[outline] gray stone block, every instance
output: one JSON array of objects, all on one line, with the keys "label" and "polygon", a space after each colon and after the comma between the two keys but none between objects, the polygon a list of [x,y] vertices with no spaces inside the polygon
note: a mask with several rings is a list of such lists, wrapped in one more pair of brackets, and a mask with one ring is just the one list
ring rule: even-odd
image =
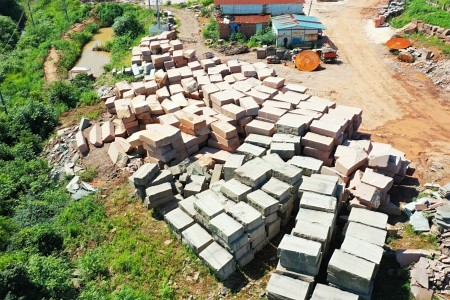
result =
[{"label": "gray stone block", "polygon": [[286,163],[282,163],[284,164],[278,164],[273,166],[272,169],[272,177],[276,178],[290,185],[295,185],[299,184],[302,179],[302,169]]},{"label": "gray stone block", "polygon": [[272,142],[272,138],[273,137],[256,134],[251,133],[246,137],[245,142],[250,144],[254,145],[267,149],[269,149]]},{"label": "gray stone block", "polygon": [[329,181],[318,178],[307,177],[303,177],[303,179],[299,189],[299,195],[300,199],[303,192],[311,192],[324,195],[333,196],[335,195],[337,187],[337,184],[335,184]]},{"label": "gray stone block", "polygon": [[286,161],[290,159],[296,155],[295,145],[290,143],[285,143],[273,142],[270,147],[270,152],[278,154],[282,159]]},{"label": "gray stone block", "polygon": [[150,184],[151,186],[156,185],[158,185],[164,183],[172,183],[174,180],[173,176],[170,170],[162,170],[157,175],[151,182]]},{"label": "gray stone block", "polygon": [[179,234],[194,223],[194,219],[187,214],[179,208],[176,208],[165,214],[164,218],[167,223],[169,226],[174,232]]},{"label": "gray stone block", "polygon": [[250,242],[253,243],[258,240],[260,240],[264,238],[266,238],[265,226],[262,222],[259,226],[251,230],[247,230],[246,233],[248,236]]},{"label": "gray stone block", "polygon": [[279,164],[283,164],[284,162],[280,157],[279,155],[274,153],[270,153],[263,156],[262,159],[268,163],[273,167]]},{"label": "gray stone block", "polygon": [[286,268],[281,265],[280,261],[278,261],[277,268],[276,266],[275,273],[278,274],[296,279],[299,279],[306,282],[312,283],[315,281],[314,276],[312,276],[300,273]]},{"label": "gray stone block", "polygon": [[237,202],[240,201],[245,201],[247,194],[251,192],[252,191],[251,187],[248,186],[235,179],[231,179],[223,184],[221,190],[222,193],[227,197],[232,200]]},{"label": "gray stone block", "polygon": [[277,250],[277,254],[280,259],[290,260],[301,263],[307,264],[312,266],[316,266],[320,262],[321,256],[321,244],[317,242],[308,240],[302,238],[287,234],[285,234],[279,245]]},{"label": "gray stone block", "polygon": [[137,170],[133,175],[134,183],[138,185],[145,186],[147,186],[158,173],[160,169],[159,168],[157,164],[151,163],[146,163]]},{"label": "gray stone block", "polygon": [[250,231],[254,229],[263,224],[262,215],[255,209],[246,203],[242,202],[238,202],[238,203],[229,209],[229,214],[240,223],[244,226],[244,231]]},{"label": "gray stone block", "polygon": [[227,198],[219,192],[218,192],[213,189],[208,189],[196,195],[196,198],[199,199],[204,199],[202,198],[209,199],[213,199],[218,202],[223,206],[230,200]]},{"label": "gray stone block", "polygon": [[330,227],[317,223],[313,223],[306,221],[298,220],[295,227],[292,231],[292,235],[305,239],[314,241],[318,242],[322,244],[322,251],[324,251],[329,241],[330,237]]},{"label": "gray stone block", "polygon": [[195,218],[196,212],[194,206],[194,202],[198,200],[197,199],[195,196],[191,196],[179,202],[179,206],[181,210],[182,210],[191,217],[194,218]]},{"label": "gray stone block", "polygon": [[201,259],[205,262],[217,277],[222,280],[226,280],[236,269],[236,263],[232,255],[228,252],[225,249],[215,242],[213,242],[207,247],[202,251],[201,251],[199,255]]},{"label": "gray stone block", "polygon": [[250,249],[246,254],[236,259],[237,264],[242,268],[252,261],[254,258],[254,250]]},{"label": "gray stone block", "polygon": [[369,226],[365,225],[359,223],[349,222],[346,227],[345,233],[346,237],[347,235],[355,237],[376,245],[380,246],[384,246],[387,233],[387,231]]},{"label": "gray stone block", "polygon": [[357,295],[349,292],[339,290],[339,289],[333,287],[318,283],[315,288],[311,297],[310,300],[358,300],[361,298]]},{"label": "gray stone block", "polygon": [[307,300],[311,287],[311,283],[285,276],[274,273],[271,276],[266,289],[268,299],[293,300]]},{"label": "gray stone block", "polygon": [[209,221],[213,219],[215,217],[224,212],[224,209],[222,205],[217,201],[213,198],[205,198],[207,197],[199,199],[198,200],[194,202],[194,207],[197,213],[205,220],[209,223]]},{"label": "gray stone block", "polygon": [[261,157],[266,154],[266,149],[261,147],[257,146],[247,143],[243,143],[238,149],[237,147],[236,153],[240,154],[245,155],[246,159],[248,160],[252,159],[256,157]]},{"label": "gray stone block", "polygon": [[247,195],[247,203],[258,211],[264,216],[266,216],[275,213],[279,208],[279,202],[274,198],[263,191],[261,190],[257,190],[252,192]]},{"label": "gray stone block", "polygon": [[378,268],[382,258],[384,251],[382,247],[354,237],[349,235],[347,235],[344,240],[341,246],[341,250],[354,255],[375,263]]},{"label": "gray stone block", "polygon": [[241,237],[244,232],[243,226],[235,220],[230,216],[225,213],[221,213],[212,219],[209,224],[209,229],[213,235],[217,236],[228,244],[231,243]]},{"label": "gray stone block", "polygon": [[150,202],[156,201],[161,199],[173,196],[173,194],[172,187],[170,183],[162,183],[164,184],[156,185],[152,186],[146,189],[146,195],[147,195],[146,199]]},{"label": "gray stone block", "polygon": [[290,160],[289,159],[288,163],[302,169],[303,171],[303,175],[310,176],[313,174],[319,173],[320,170],[323,164],[324,163],[320,160],[314,158],[302,156],[295,156]]},{"label": "gray stone block", "polygon": [[331,258],[327,270],[327,280],[341,289],[354,292],[360,294],[368,294],[371,290],[372,284],[375,274],[375,264],[366,260],[350,254],[336,248]]},{"label": "gray stone block", "polygon": [[295,155],[301,155],[301,137],[296,135],[281,133],[277,133],[273,135],[272,143],[285,143],[294,144],[295,150]]},{"label": "gray stone block", "polygon": [[302,196],[300,200],[300,207],[315,210],[333,213],[333,215],[336,211],[337,205],[337,201],[335,197],[308,192],[303,192]]},{"label": "gray stone block", "polygon": [[271,178],[267,183],[263,185],[261,189],[268,194],[277,200],[281,203],[283,203],[287,201],[291,196],[291,189],[290,185],[275,178]]},{"label": "gray stone block", "polygon": [[381,229],[385,230],[388,219],[388,215],[382,213],[370,211],[366,209],[358,208],[352,208],[348,219],[349,222],[355,222]]},{"label": "gray stone block", "polygon": [[280,231],[281,225],[281,218],[277,217],[277,219],[273,222],[265,225],[267,236],[268,240],[272,240],[275,236],[277,236]]},{"label": "gray stone block", "polygon": [[227,159],[224,165],[224,177],[225,181],[228,181],[234,177],[234,173],[236,169],[240,167],[244,164],[245,156],[246,155],[234,154],[230,154]]},{"label": "gray stone block", "polygon": [[189,197],[195,195],[199,193],[203,190],[203,186],[200,183],[196,182],[191,182],[187,184],[186,185],[184,189],[184,197]]},{"label": "gray stone block", "polygon": [[297,222],[299,220],[307,221],[312,223],[316,223],[333,228],[335,219],[335,215],[333,213],[329,213],[321,211],[311,210],[312,209],[301,208],[297,214],[296,218]]},{"label": "gray stone block", "polygon": [[213,242],[212,236],[204,229],[200,225],[196,223],[186,229],[182,233],[182,243],[186,244],[197,254],[201,252],[209,245]]},{"label": "gray stone block", "polygon": [[242,183],[251,187],[254,189],[260,188],[262,185],[268,181],[271,175],[272,171],[269,165],[265,163],[262,159],[259,158],[249,161],[242,166],[235,170],[234,174],[234,178]]}]

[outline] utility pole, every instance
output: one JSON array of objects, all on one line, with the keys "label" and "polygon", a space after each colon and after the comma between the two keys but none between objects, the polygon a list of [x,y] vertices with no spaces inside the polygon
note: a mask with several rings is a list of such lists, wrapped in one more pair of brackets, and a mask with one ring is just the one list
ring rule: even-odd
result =
[{"label": "utility pole", "polygon": [[4,100],[3,96],[1,92],[1,88],[0,90],[0,99],[2,103],[5,113],[8,114],[7,107],[5,102],[5,98]]},{"label": "utility pole", "polygon": [[29,10],[30,15],[32,22],[34,28],[35,26],[35,24],[32,12],[30,5],[29,0],[27,2],[27,6]]},{"label": "utility pole", "polygon": [[69,22],[69,17],[67,9],[66,1],[64,0],[63,0],[63,4],[64,8],[67,21]]},{"label": "utility pole", "polygon": [[158,30],[160,30],[160,15],[159,4],[159,0],[156,0],[157,17],[157,22]]},{"label": "utility pole", "polygon": [[310,4],[308,14],[309,17],[310,15],[311,9],[313,0],[309,0],[311,1]]},{"label": "utility pole", "polygon": [[151,0],[148,0],[148,5],[150,11],[151,9]]}]

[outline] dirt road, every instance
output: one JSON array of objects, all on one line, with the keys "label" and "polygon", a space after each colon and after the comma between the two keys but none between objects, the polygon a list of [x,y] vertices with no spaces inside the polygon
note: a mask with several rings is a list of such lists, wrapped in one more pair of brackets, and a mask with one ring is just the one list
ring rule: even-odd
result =
[{"label": "dirt road", "polygon": [[[328,98],[339,103],[364,108],[362,131],[372,134],[374,141],[389,142],[406,154],[416,167],[416,175],[422,183],[434,181],[442,183],[450,180],[450,122],[449,95],[439,94],[433,84],[427,77],[396,61],[386,48],[380,41],[384,41],[382,34],[386,35],[384,29],[367,32],[369,18],[379,0],[347,0],[338,2],[313,2],[311,14],[317,16],[327,28],[325,34],[339,47],[340,64],[323,65],[323,70],[307,73],[297,71],[293,66],[274,65],[277,73],[292,82],[299,82],[308,87],[311,94]],[[173,10],[182,22],[179,37],[199,41],[186,46],[196,48],[199,58],[203,52],[212,51],[203,45],[198,23],[192,12],[184,10]],[[248,61],[257,61],[255,52],[231,57],[225,59],[237,58]]]}]

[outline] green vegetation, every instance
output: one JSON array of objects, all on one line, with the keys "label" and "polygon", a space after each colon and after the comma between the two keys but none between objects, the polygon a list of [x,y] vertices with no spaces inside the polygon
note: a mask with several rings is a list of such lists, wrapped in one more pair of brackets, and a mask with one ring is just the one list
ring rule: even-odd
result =
[{"label": "green vegetation", "polygon": [[[422,45],[426,47],[430,47],[430,46],[438,48],[442,53],[448,56],[450,56],[450,44],[444,42],[437,37],[435,36],[431,36],[419,33],[415,33],[408,36],[411,39],[415,41],[416,47],[418,43],[419,44]],[[420,194],[419,197],[417,198],[420,198]]]},{"label": "green vegetation", "polygon": [[271,26],[267,26],[266,28],[262,30],[258,30],[255,35],[254,35],[249,39],[248,44],[249,47],[254,47],[262,45],[271,45],[275,44],[276,38],[275,34],[274,34]]},{"label": "green vegetation", "polygon": [[212,43],[216,43],[219,38],[219,26],[216,20],[212,18],[208,24],[205,27],[203,31],[203,37],[206,39],[210,39],[214,42]]},{"label": "green vegetation", "polygon": [[[414,19],[422,20],[426,23],[446,28],[450,28],[450,12],[443,10],[437,6],[433,6],[427,3],[426,0],[411,0],[407,2],[405,12],[400,15],[400,16],[393,18],[390,22],[391,25],[396,28],[400,28],[412,21]],[[448,0],[441,0],[442,2],[446,2],[448,6]]]}]

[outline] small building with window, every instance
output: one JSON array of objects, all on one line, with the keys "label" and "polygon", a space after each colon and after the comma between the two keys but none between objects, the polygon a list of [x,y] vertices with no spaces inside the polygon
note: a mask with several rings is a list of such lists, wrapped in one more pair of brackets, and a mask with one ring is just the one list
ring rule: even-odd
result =
[{"label": "small building with window", "polygon": [[319,20],[317,17],[294,14],[286,14],[283,15],[272,17],[272,28],[276,36],[276,45],[279,47],[284,47],[288,48],[292,47],[309,48],[313,48],[317,45],[318,39],[325,27]]},{"label": "small building with window", "polygon": [[255,34],[259,30],[265,29],[269,24],[271,15],[236,15],[232,16],[221,16],[216,19],[219,25],[219,38],[224,39],[230,38],[231,34],[240,32],[246,37],[248,38]]},{"label": "small building with window", "polygon": [[260,14],[276,16],[284,14],[299,14],[303,13],[303,5],[306,1],[304,0],[235,0],[214,0],[214,4],[217,10],[219,10],[222,15],[255,15]]}]

